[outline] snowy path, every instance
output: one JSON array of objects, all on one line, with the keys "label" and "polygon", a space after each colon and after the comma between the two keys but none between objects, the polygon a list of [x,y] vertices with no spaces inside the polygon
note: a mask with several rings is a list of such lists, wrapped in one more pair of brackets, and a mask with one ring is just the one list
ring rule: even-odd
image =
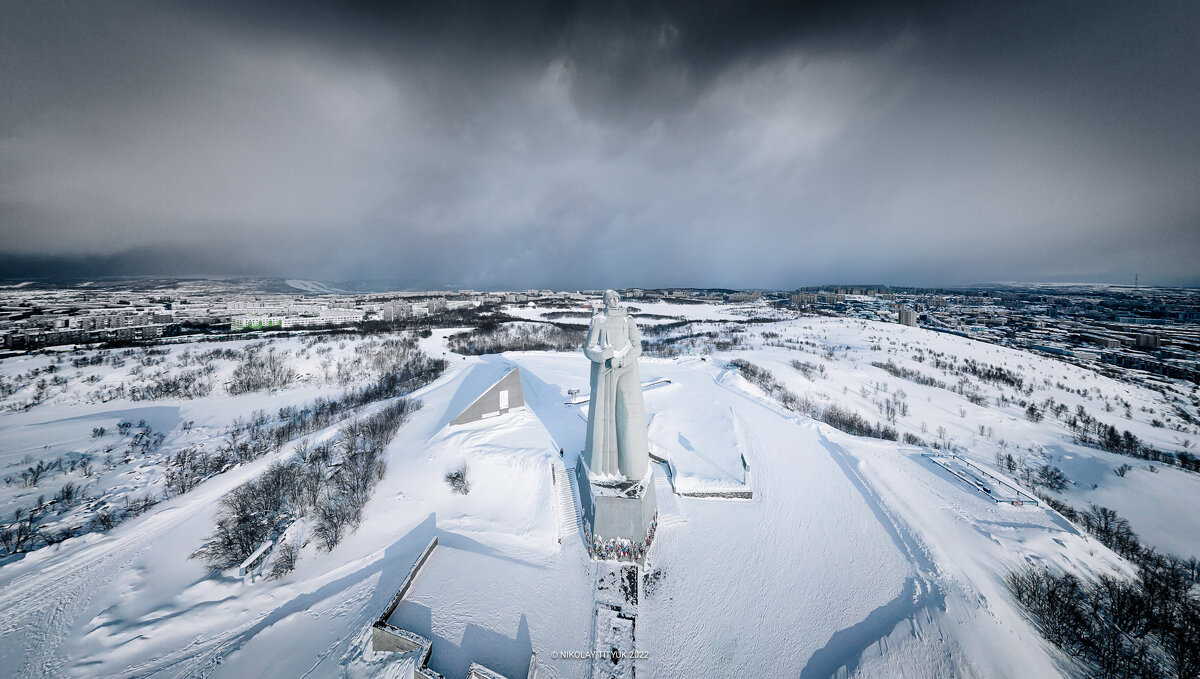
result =
[{"label": "snowy path", "polygon": [[804,679],[833,676],[843,666],[850,672],[854,671],[862,654],[906,620],[916,620],[919,616],[928,619],[939,617],[945,610],[945,598],[937,579],[935,566],[926,548],[912,529],[883,501],[878,492],[856,469],[858,462],[840,445],[830,440],[824,431],[818,434],[820,442],[866,501],[896,545],[903,553],[916,574],[907,580],[903,591],[894,599],[873,611],[868,617],[852,626],[836,632],[827,644],[812,655],[800,676]]}]

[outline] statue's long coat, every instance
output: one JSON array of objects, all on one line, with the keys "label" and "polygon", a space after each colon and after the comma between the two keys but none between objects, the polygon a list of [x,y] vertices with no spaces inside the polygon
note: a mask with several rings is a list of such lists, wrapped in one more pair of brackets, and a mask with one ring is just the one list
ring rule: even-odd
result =
[{"label": "statue's long coat", "polygon": [[[645,411],[637,360],[641,352],[641,339],[636,324],[623,309],[617,308],[593,315],[583,351],[592,362],[590,377],[591,393],[584,458],[593,476],[611,478],[622,476],[631,480],[641,480],[648,468],[648,449],[646,437]],[[612,348],[613,358],[605,358],[604,352]],[[619,359],[625,364],[615,367]]]}]

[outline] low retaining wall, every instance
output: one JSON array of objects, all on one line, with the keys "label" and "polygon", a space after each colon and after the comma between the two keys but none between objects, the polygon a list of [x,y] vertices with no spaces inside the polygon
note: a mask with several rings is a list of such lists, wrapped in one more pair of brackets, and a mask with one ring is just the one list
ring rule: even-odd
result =
[{"label": "low retaining wall", "polygon": [[377,621],[386,623],[398,606],[400,602],[408,592],[413,582],[437,546],[438,538],[434,536],[413,566],[398,590],[391,600],[383,613]]},{"label": "low retaining wall", "polygon": [[674,493],[682,497],[730,499],[753,499],[753,492],[750,477],[750,468],[743,453],[740,457],[745,474],[744,489],[729,490],[695,491],[681,491],[676,488],[674,479],[677,473],[674,462],[670,459],[650,452],[649,457],[653,461],[661,463],[666,466],[668,473],[668,480]]},{"label": "low retaining wall", "polygon": [[427,653],[432,643],[424,637],[382,621],[376,621],[372,627],[372,650],[379,652],[393,652],[406,653],[425,648]]},{"label": "low retaining wall", "polygon": [[[410,570],[408,574],[380,617],[371,625],[371,647],[373,652],[390,652],[403,653],[418,652],[414,669],[414,679],[445,679],[445,677],[427,666],[432,650],[432,641],[418,634],[391,624],[388,621],[411,588],[417,576],[428,561],[438,544],[438,539],[435,535],[431,540]],[[468,679],[509,679],[477,663],[472,663],[468,675]],[[538,673],[537,654],[532,653],[526,679],[536,679]]]},{"label": "low retaining wall", "polygon": [[753,492],[749,489],[744,491],[707,491],[685,492],[679,492],[678,494],[685,497],[700,498],[746,499],[753,499]]}]

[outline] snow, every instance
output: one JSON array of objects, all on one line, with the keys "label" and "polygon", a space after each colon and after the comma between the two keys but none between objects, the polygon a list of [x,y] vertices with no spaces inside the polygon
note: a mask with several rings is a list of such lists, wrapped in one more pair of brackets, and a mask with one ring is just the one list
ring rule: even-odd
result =
[{"label": "snow", "polygon": [[[997,452],[1060,467],[1073,482],[1060,496],[1076,506],[1095,501],[1125,515],[1145,542],[1183,555],[1200,554],[1200,476],[1080,446],[1053,414],[1031,423],[1012,400],[1016,390],[971,379],[989,402],[981,407],[949,389],[913,383],[870,364],[889,361],[954,386],[958,379],[930,365],[934,352],[1006,367],[1022,375],[1038,403],[1051,396],[1071,409],[1079,406],[1158,447],[1178,451],[1188,432],[1149,424],[1172,410],[1167,395],[1041,356],[905,326],[832,318],[803,318],[747,327],[746,340],[726,353],[640,361],[643,380],[671,380],[646,391],[651,450],[670,461],[676,491],[752,487],[753,498],[735,501],[673,495],[655,464],[660,520],[637,607],[634,647],[648,656],[635,662],[638,676],[1057,676],[1067,661],[1041,638],[1006,590],[1004,573],[1028,563],[1049,564],[1085,575],[1133,573],[1128,564],[1046,507],[1001,504],[926,458],[928,448],[848,435],[785,408],[726,365],[734,357],[762,366],[796,394],[883,421],[879,403],[903,389],[909,410],[894,426],[931,442],[940,436],[974,466],[994,474]],[[431,538],[440,544],[390,621],[433,640],[430,667],[450,677],[463,677],[473,661],[510,676],[521,676],[534,651],[547,677],[591,677],[591,661],[553,655],[597,648],[593,632],[596,572],[576,532],[558,542],[554,465],[573,466],[583,446],[586,404],[570,404],[568,389],[588,390],[587,360],[579,353],[515,352],[497,356],[449,358],[447,373],[414,395],[424,403],[387,448],[388,470],[365,509],[365,523],[330,553],[305,546],[294,572],[277,581],[208,574],[189,554],[210,530],[219,498],[294,448],[233,468],[107,532],[84,535],[0,565],[0,664],[16,676],[401,676],[413,658],[370,652],[368,630]],[[167,434],[163,455],[190,443],[214,442],[233,418],[339,392],[337,364],[352,357],[359,340],[348,340],[322,356],[295,338],[271,345],[289,355],[304,380],[283,391],[185,400],[92,402],[83,378],[94,373],[102,385],[129,378],[127,368],[64,369],[72,380],[40,406],[0,415],[0,463],[8,474],[29,463],[95,447],[91,428],[141,420]],[[447,423],[513,365],[520,368],[527,409],[459,427]],[[161,471],[151,459],[140,467],[119,465],[87,482],[104,492],[161,492]],[[643,312],[717,322],[762,315],[764,305],[636,304]],[[53,360],[46,356],[22,356],[0,361],[0,373],[13,377]],[[6,511],[58,486],[30,489],[13,484],[0,490]],[[454,494],[443,476],[466,461],[472,490]],[[420,344],[432,356],[443,356],[446,337],[463,329],[439,329]],[[1103,407],[1119,398],[1131,403],[1131,416]],[[201,351],[214,345],[173,345],[169,352]],[[790,365],[794,359],[816,366],[808,376]],[[1111,471],[1127,461],[1134,466],[1123,479]],[[215,380],[220,384],[233,367],[222,363]]]},{"label": "snow", "polygon": [[[505,539],[523,544],[528,550],[544,552],[557,548],[557,535],[554,517],[554,498],[548,487],[552,473],[551,461],[558,458],[557,447],[536,416],[526,410],[463,425],[447,427],[427,445],[430,475],[409,496],[411,500],[442,504],[445,508],[441,516],[444,526],[461,535],[480,535],[490,541]],[[442,477],[463,462],[468,465],[471,490],[467,495],[454,495]]]},{"label": "snow", "polygon": [[346,291],[340,289],[321,282],[309,280],[297,279],[287,279],[285,282],[287,286],[310,293],[319,294],[334,294],[345,293]]},{"label": "snow", "polygon": [[985,496],[997,502],[1019,505],[1038,505],[1037,499],[1025,491],[1021,491],[1017,482],[1004,478],[1000,475],[983,468],[967,459],[954,455],[924,455],[925,459],[941,467],[967,485],[976,489]]},{"label": "snow", "polygon": [[[932,442],[939,426],[946,430],[946,441],[978,464],[993,467],[996,453],[1010,453],[1033,464],[1049,463],[1064,470],[1073,481],[1063,495],[1072,505],[1083,506],[1090,502],[1110,507],[1127,517],[1144,541],[1183,556],[1200,555],[1200,512],[1178,512],[1178,506],[1190,506],[1193,498],[1200,497],[1200,475],[1159,465],[1157,475],[1146,470],[1146,462],[1073,443],[1067,426],[1048,413],[1042,423],[1029,422],[1022,407],[995,403],[1000,394],[1013,398],[1016,391],[973,380],[991,402],[983,408],[946,389],[919,384],[890,375],[870,363],[891,361],[953,386],[958,378],[911,359],[916,349],[980,361],[1014,370],[1036,389],[1029,399],[1040,402],[1050,396],[1073,412],[1080,405],[1099,420],[1130,431],[1151,446],[1168,451],[1185,450],[1181,442],[1197,437],[1164,427],[1153,427],[1150,421],[1173,410],[1163,395],[1144,386],[1121,382],[1084,368],[1043,356],[942,333],[893,324],[843,319],[802,319],[770,328],[786,339],[813,343],[786,348],[764,346],[736,354],[772,371],[789,388],[822,404],[836,403],[857,411],[872,421],[883,420],[876,406],[888,394],[873,387],[906,391],[911,413],[898,421],[898,429]],[[793,358],[826,367],[826,376],[808,379],[789,365]],[[1132,404],[1128,420],[1119,407],[1107,413],[1104,402],[1116,403],[1118,397]],[[1135,468],[1124,478],[1117,477],[1112,471],[1126,462]],[[1088,390],[1087,395],[1070,392],[1058,386]],[[979,425],[993,430],[980,436]]]},{"label": "snow", "polygon": [[471,662],[478,662],[509,677],[525,677],[532,651],[540,649],[539,658],[548,657],[551,648],[586,648],[589,630],[587,614],[590,603],[590,575],[586,556],[580,549],[560,559],[514,558],[468,539],[453,538],[450,545],[440,544],[407,596],[389,621],[434,641],[429,666],[449,677],[464,677]]},{"label": "snow", "polygon": [[673,487],[679,493],[743,491],[747,489],[748,479],[741,459],[755,456],[747,447],[744,437],[739,435],[740,423],[729,406],[707,396],[689,382],[688,372],[671,372],[676,381],[666,386],[648,391],[645,396],[649,420],[649,440],[652,453],[670,461]]},{"label": "snow", "polygon": [[[750,317],[765,317],[778,315],[777,311],[765,305],[756,304],[677,303],[661,301],[646,302],[635,299],[627,299],[623,304],[634,309],[631,314],[641,327],[687,320],[692,321],[723,321],[740,320]],[[562,308],[530,307],[523,305],[506,305],[503,309],[505,314],[528,320],[553,321],[578,324],[588,324],[593,311],[583,307]]]}]

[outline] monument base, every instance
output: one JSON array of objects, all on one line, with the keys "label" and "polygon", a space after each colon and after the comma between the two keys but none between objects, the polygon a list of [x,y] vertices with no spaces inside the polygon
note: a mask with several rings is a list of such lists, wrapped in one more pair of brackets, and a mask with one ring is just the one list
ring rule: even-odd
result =
[{"label": "monument base", "polygon": [[600,485],[592,482],[586,464],[581,458],[576,466],[577,485],[579,490],[586,542],[590,552],[594,558],[641,562],[653,539],[657,520],[657,509],[652,466],[644,478],[636,482],[626,482],[616,485]]}]

